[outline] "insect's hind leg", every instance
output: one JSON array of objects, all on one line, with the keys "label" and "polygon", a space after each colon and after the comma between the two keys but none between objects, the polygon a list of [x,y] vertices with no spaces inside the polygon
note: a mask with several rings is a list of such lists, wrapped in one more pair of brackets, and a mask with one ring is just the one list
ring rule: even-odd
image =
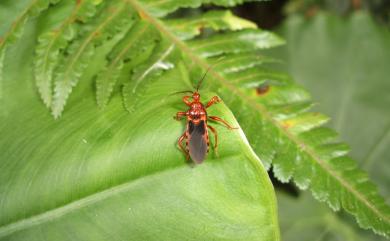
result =
[{"label": "insect's hind leg", "polygon": [[209,125],[206,126],[211,130],[211,131],[214,135],[214,141],[215,139],[214,143],[215,141],[214,146],[214,151],[217,156],[218,156],[217,148],[218,146],[218,140],[217,133],[216,129]]},{"label": "insect's hind leg", "polygon": [[215,143],[214,144],[214,149],[217,149],[218,144],[217,131],[212,126],[208,125],[207,126],[211,131],[212,133],[213,131]]},{"label": "insect's hind leg", "polygon": [[186,137],[186,132],[184,132],[180,137],[178,140],[178,144],[181,150],[182,151],[183,151],[186,156],[186,159],[189,160],[189,152],[183,147],[183,143],[182,143],[183,141]]},{"label": "insect's hind leg", "polygon": [[224,120],[216,116],[209,116],[208,118],[214,121],[219,122],[220,122],[226,126],[227,128],[232,130],[233,129],[238,129],[237,127],[233,127],[228,123]]}]

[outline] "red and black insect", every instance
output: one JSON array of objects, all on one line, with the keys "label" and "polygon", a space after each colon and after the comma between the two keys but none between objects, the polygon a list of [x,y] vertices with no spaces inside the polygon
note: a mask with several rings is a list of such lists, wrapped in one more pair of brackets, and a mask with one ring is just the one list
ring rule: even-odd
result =
[{"label": "red and black insect", "polygon": [[[180,148],[185,154],[188,160],[190,158],[198,164],[202,163],[206,156],[209,150],[209,137],[208,128],[213,132],[215,141],[214,146],[214,150],[216,151],[218,143],[217,131],[212,126],[208,125],[208,120],[219,122],[226,126],[229,129],[236,129],[224,120],[216,116],[208,116],[206,109],[216,103],[221,101],[218,96],[214,96],[208,101],[206,105],[202,104],[200,99],[199,88],[208,71],[208,69],[197,85],[196,91],[183,91],[177,93],[192,93],[192,96],[183,96],[183,102],[190,108],[184,112],[178,112],[174,118],[177,120],[181,120],[181,118],[186,117],[187,121],[186,129],[179,139],[178,144]],[[183,140],[186,140],[186,147],[183,146]],[[189,99],[192,98],[192,101]]]}]

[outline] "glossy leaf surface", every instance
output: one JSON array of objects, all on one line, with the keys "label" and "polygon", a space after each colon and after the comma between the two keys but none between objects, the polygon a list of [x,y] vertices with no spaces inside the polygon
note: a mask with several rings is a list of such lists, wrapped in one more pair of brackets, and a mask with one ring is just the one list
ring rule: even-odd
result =
[{"label": "glossy leaf surface", "polygon": [[[389,235],[389,209],[365,174],[356,167],[356,162],[347,156],[348,148],[345,144],[336,141],[334,132],[321,126],[329,120],[325,115],[308,111],[312,105],[311,96],[286,74],[266,69],[262,64],[274,61],[259,54],[262,50],[282,45],[284,40],[270,32],[245,26],[237,29],[237,25],[227,24],[222,27],[211,27],[211,32],[206,36],[194,34],[184,37],[173,28],[171,23],[177,21],[186,22],[186,18],[160,18],[182,7],[198,7],[203,1],[154,1],[118,0],[103,3],[91,20],[84,23],[74,40],[65,48],[55,69],[52,111],[55,118],[64,116],[55,123],[62,123],[67,117],[75,120],[75,111],[86,118],[84,125],[94,127],[89,135],[108,128],[91,125],[91,121],[102,115],[112,128],[123,128],[124,131],[110,131],[95,138],[120,138],[115,146],[113,141],[94,146],[81,159],[87,159],[103,150],[102,158],[98,153],[96,159],[111,160],[119,157],[121,169],[109,162],[110,169],[99,169],[98,174],[102,170],[111,170],[120,177],[102,176],[106,182],[97,182],[90,178],[97,186],[94,190],[99,192],[101,186],[107,187],[124,180],[121,172],[131,167],[121,163],[126,158],[134,158],[140,162],[131,166],[135,173],[149,174],[151,169],[175,166],[171,159],[166,159],[170,152],[180,154],[164,145],[146,145],[173,133],[167,128],[167,133],[159,132],[165,111],[176,112],[170,107],[170,92],[192,89],[206,69],[216,63],[221,64],[211,69],[201,89],[204,97],[211,97],[211,91],[217,93],[234,113],[256,152],[268,167],[272,166],[277,178],[284,182],[293,179],[301,189],[310,188],[317,199],[326,202],[335,210],[343,208],[353,214],[361,225],[381,234]],[[41,31],[51,31],[49,24],[55,25],[64,20],[52,19],[54,9],[63,7],[70,3],[63,2],[40,15],[40,20],[48,26]],[[271,228],[261,225],[266,231],[247,232],[248,238],[278,239],[278,233],[275,224]],[[114,111],[124,111],[123,106],[128,110],[131,120],[115,123],[114,119],[122,116]],[[225,152],[234,151],[239,156],[246,152],[232,140]],[[119,142],[133,146],[127,152],[120,148],[116,154],[109,148],[116,148]],[[44,34],[31,27],[30,34],[35,34],[28,49],[35,49],[33,40]],[[275,223],[272,215],[260,217],[258,224]],[[214,0],[213,4],[227,6],[234,5],[236,1]],[[92,106],[94,91],[98,103],[102,108],[94,114]],[[80,192],[83,188],[70,189],[71,197],[81,198]],[[271,201],[259,205],[274,213]],[[100,177],[85,161],[87,172]],[[252,172],[267,180],[264,171]],[[75,159],[69,158],[70,162],[80,158],[80,153],[75,152]],[[206,18],[207,26],[213,26],[213,20]],[[85,126],[72,126],[78,122],[71,122],[71,126],[85,130]],[[155,120],[150,126],[143,128],[149,120]],[[255,160],[246,155],[239,160]],[[89,104],[87,108],[81,110],[79,105]],[[227,113],[221,110],[221,114],[230,120]],[[205,235],[220,231],[204,231]],[[221,156],[215,160],[225,159],[222,151]],[[12,43],[7,37],[3,43]],[[236,228],[228,229],[217,226],[230,232]],[[70,133],[63,125],[60,129]],[[30,209],[20,209],[25,214]],[[7,54],[4,64],[9,62]],[[233,168],[238,174],[240,168]],[[36,26],[32,19],[29,24]],[[160,134],[155,136],[147,131]],[[4,56],[4,51],[0,51],[0,56]],[[85,171],[78,166],[80,173]],[[177,237],[186,232],[180,231]],[[59,203],[54,200],[51,205]],[[72,8],[66,14],[71,14]]]},{"label": "glossy leaf surface", "polygon": [[[149,90],[151,94],[137,100],[142,103],[131,113],[125,110],[120,94],[114,95],[105,109],[99,109],[95,101],[95,87],[94,76],[107,66],[107,56],[118,56],[114,46],[120,46],[124,33],[104,41],[93,49],[89,56],[95,61],[88,61],[82,70],[77,86],[69,97],[66,111],[56,121],[42,103],[36,90],[33,75],[34,46],[39,34],[36,30],[40,21],[29,21],[20,40],[9,46],[5,56],[0,118],[0,131],[2,135],[0,142],[1,161],[0,166],[0,240],[206,240],[279,240],[275,195],[272,186],[260,161],[250,148],[241,130],[231,131],[217,124],[212,124],[218,131],[220,139],[218,157],[211,151],[204,163],[196,166],[187,163],[184,156],[176,146],[177,139],[184,130],[184,124],[171,119],[176,112],[186,109],[179,95],[169,96],[174,90],[190,88],[189,74],[176,47],[169,46],[167,52],[164,38],[157,32],[153,33],[159,41],[151,45],[150,58],[137,58],[134,76],[140,92]],[[225,104],[221,103],[210,108],[210,114],[221,116],[234,125],[239,126]],[[51,25],[51,12],[41,16],[39,20]],[[204,91],[201,96],[206,100],[216,93]],[[153,81],[147,81],[153,75]]]}]

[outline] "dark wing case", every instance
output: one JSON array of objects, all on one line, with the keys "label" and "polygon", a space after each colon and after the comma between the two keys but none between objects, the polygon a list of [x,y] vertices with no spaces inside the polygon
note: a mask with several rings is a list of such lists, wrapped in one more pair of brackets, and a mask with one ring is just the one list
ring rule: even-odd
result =
[{"label": "dark wing case", "polygon": [[202,119],[197,125],[195,124],[191,121],[189,121],[188,126],[189,138],[188,136],[189,142],[189,153],[191,158],[197,163],[202,163],[206,156],[208,148],[207,143],[207,138],[206,131],[207,131],[205,122]]}]

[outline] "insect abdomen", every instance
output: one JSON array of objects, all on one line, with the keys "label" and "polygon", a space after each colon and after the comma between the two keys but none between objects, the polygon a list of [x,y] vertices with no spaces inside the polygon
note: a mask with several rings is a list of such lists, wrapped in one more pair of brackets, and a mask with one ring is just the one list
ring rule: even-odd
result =
[{"label": "insect abdomen", "polygon": [[190,157],[197,163],[202,163],[205,158],[208,151],[208,138],[206,125],[204,120],[200,120],[198,124],[196,124],[192,121],[188,121],[188,145]]}]

